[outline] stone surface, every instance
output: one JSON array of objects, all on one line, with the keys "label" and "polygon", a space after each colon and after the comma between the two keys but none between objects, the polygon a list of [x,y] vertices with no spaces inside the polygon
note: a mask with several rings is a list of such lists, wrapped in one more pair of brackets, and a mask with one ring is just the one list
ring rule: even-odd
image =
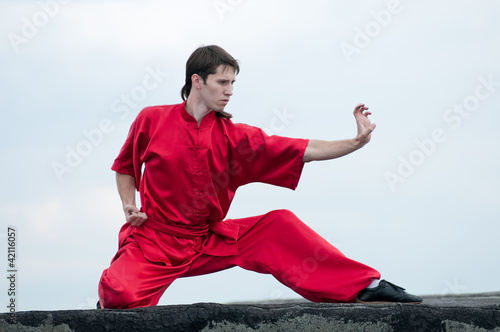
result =
[{"label": "stone surface", "polygon": [[277,303],[223,304],[209,303],[200,303],[189,305],[179,305],[163,306],[126,310],[72,310],[50,311],[29,311],[16,313],[16,324],[9,324],[10,314],[0,314],[0,331],[166,331],[354,331],[384,332],[397,331],[471,331],[475,332],[500,331],[500,293],[448,296],[432,296],[424,297],[424,304],[419,305],[409,304],[321,304],[297,301]]}]

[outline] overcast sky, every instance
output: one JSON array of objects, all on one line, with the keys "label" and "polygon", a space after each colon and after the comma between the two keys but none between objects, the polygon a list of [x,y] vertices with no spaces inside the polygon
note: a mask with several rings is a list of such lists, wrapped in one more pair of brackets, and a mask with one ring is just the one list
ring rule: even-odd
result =
[{"label": "overcast sky", "polygon": [[[264,128],[269,134],[333,140],[354,137],[356,129],[352,111],[357,102],[367,103],[377,126],[370,143],[360,151],[335,161],[307,163],[296,191],[256,183],[239,189],[228,216],[234,218],[261,214],[274,209],[287,208],[350,257],[378,269],[384,278],[420,295],[498,291],[500,240],[500,156],[498,147],[500,114],[500,21],[500,3],[493,1],[397,1],[255,0],[133,1],[1,0],[0,5],[0,44],[1,166],[0,234],[2,267],[7,275],[7,226],[16,228],[17,310],[37,310],[91,308],[96,304],[98,279],[117,250],[117,236],[124,219],[111,166],[136,115],[144,106],[179,103],[186,59],[200,45],[219,44],[242,64],[228,109],[234,116],[233,120]],[[236,268],[207,276],[177,280],[166,292],[159,304],[271,300],[300,297],[270,277]],[[0,288],[4,305],[8,305],[8,281],[3,277]]]}]

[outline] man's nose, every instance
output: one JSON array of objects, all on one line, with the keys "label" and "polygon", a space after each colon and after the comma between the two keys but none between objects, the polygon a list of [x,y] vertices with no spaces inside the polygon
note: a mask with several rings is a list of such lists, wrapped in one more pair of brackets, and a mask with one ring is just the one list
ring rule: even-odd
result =
[{"label": "man's nose", "polygon": [[225,95],[230,96],[232,96],[233,92],[233,87],[234,86],[230,85],[226,88],[225,93]]}]

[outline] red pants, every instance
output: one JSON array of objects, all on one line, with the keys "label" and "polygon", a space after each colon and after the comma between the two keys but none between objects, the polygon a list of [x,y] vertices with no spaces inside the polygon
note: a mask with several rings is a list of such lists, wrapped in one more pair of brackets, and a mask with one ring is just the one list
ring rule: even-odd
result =
[{"label": "red pants", "polygon": [[173,263],[155,262],[146,259],[138,243],[133,236],[129,236],[112,261],[110,267],[103,272],[99,285],[99,297],[102,308],[132,308],[156,305],[165,291],[174,280],[180,277],[186,277],[206,274],[237,266],[256,272],[271,274],[278,280],[305,298],[314,302],[353,302],[359,291],[368,286],[374,278],[380,278],[379,272],[365,265],[348,258],[297,218],[293,213],[287,210],[278,210],[259,216],[233,220],[240,223],[253,225],[238,240],[238,254],[230,256],[213,256],[182,248],[169,260]]}]

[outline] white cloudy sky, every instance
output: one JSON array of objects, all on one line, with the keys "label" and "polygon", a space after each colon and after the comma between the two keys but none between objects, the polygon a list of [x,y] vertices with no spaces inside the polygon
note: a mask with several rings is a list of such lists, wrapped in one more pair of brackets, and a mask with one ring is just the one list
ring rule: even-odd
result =
[{"label": "white cloudy sky", "polygon": [[[235,120],[265,128],[272,133],[292,137],[340,139],[356,135],[352,109],[360,101],[370,106],[377,127],[369,146],[340,160],[307,164],[296,192],[255,183],[240,189],[228,216],[237,218],[286,207],[349,256],[377,268],[384,277],[418,294],[464,293],[498,291],[500,240],[500,159],[499,155],[500,59],[499,21],[500,3],[493,1],[398,1],[250,0],[146,1],[0,1],[1,109],[1,169],[0,232],[2,267],[7,271],[7,225],[17,229],[18,310],[91,308],[95,303],[98,279],[117,249],[117,236],[123,217],[111,166],[137,113],[146,105],[179,103],[186,59],[199,44],[220,44],[240,61],[242,68],[229,109]],[[236,268],[208,276],[177,280],[167,291],[159,304],[247,301],[298,297],[272,278]],[[1,300],[7,305],[7,280],[0,282]],[[158,72],[156,81],[148,79],[151,71]],[[70,151],[85,153],[78,160]]]}]

